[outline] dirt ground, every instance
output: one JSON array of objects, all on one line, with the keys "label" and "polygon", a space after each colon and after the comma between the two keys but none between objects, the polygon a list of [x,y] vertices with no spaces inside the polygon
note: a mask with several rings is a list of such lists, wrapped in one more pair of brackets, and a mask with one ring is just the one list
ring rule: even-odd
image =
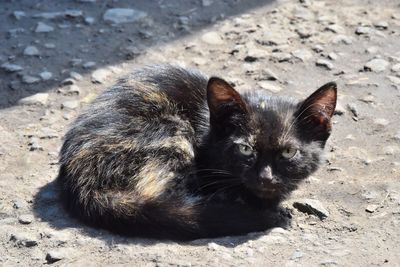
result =
[{"label": "dirt ground", "polygon": [[[51,264],[55,266],[358,266],[400,266],[400,128],[399,124],[400,90],[400,3],[396,0],[302,0],[298,1],[226,0],[159,0],[155,1],[101,0],[2,0],[0,6],[0,266],[35,266]],[[245,236],[198,240],[182,243],[122,237],[88,227],[68,217],[58,203],[52,182],[58,173],[57,156],[65,131],[80,109],[101,91],[134,68],[158,63],[172,63],[197,68],[210,75],[218,75],[234,83],[239,90],[263,89],[274,95],[286,95],[301,99],[326,82],[337,81],[339,97],[333,132],[326,149],[327,159],[322,168],[305,182],[284,204],[293,214],[292,226],[288,229],[277,228],[267,232],[249,234]],[[316,201],[314,214],[303,213],[292,205],[304,202]],[[114,8],[135,9],[115,18]],[[318,219],[318,210],[328,215],[324,220]]]}]

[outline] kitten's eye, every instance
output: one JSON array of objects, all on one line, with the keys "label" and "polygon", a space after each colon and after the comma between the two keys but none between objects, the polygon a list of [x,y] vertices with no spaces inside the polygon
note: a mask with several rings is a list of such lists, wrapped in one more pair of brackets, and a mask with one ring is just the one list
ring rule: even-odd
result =
[{"label": "kitten's eye", "polygon": [[281,155],[283,155],[281,156],[287,159],[290,159],[294,157],[297,154],[298,150],[294,148],[288,147],[290,148],[287,148],[283,150]]},{"label": "kitten's eye", "polygon": [[253,154],[253,150],[250,146],[242,144],[239,144],[239,149],[240,153],[246,156],[249,156]]}]

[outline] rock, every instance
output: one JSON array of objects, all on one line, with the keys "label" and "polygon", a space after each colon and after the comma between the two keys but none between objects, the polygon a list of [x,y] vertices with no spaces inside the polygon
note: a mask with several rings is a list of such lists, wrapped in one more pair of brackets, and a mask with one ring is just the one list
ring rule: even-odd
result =
[{"label": "rock", "polygon": [[325,29],[325,30],[330,31],[334,33],[345,33],[346,31],[343,27],[337,24],[331,24],[333,25],[328,25]]},{"label": "rock", "polygon": [[1,68],[7,72],[18,72],[23,70],[24,69],[20,66],[19,65],[6,62],[1,65]]},{"label": "rock", "polygon": [[348,109],[352,112],[355,117],[358,117],[359,115],[358,109],[356,105],[353,103],[351,103],[347,105]]},{"label": "rock", "polygon": [[394,140],[399,141],[400,141],[400,131],[398,131],[393,137]]},{"label": "rock", "polygon": [[258,60],[258,58],[253,56],[246,56],[244,59],[245,62],[254,62]]},{"label": "rock", "polygon": [[375,204],[371,204],[367,206],[365,210],[366,212],[370,213],[374,213],[379,207],[380,206]]},{"label": "rock", "polygon": [[38,49],[34,46],[27,46],[24,50],[23,54],[29,56],[36,56],[40,55],[40,53]]},{"label": "rock", "polygon": [[271,55],[271,60],[275,61],[282,62],[290,61],[292,57],[292,55],[288,53],[282,52],[276,52]]},{"label": "rock", "polygon": [[45,48],[52,49],[56,48],[56,45],[53,43],[45,43],[44,46]]},{"label": "rock", "polygon": [[24,17],[26,17],[26,13],[22,11],[15,11],[12,13],[15,19],[16,18],[18,20],[19,20]]},{"label": "rock", "polygon": [[26,84],[32,84],[36,83],[40,81],[40,78],[29,75],[23,75],[22,78],[22,82]]},{"label": "rock", "polygon": [[333,65],[330,61],[323,59],[318,59],[316,63],[316,66],[322,67],[328,70],[332,70],[334,66]]},{"label": "rock", "polygon": [[340,115],[340,116],[345,114],[346,113],[346,109],[338,102],[336,106],[334,114],[336,115]]},{"label": "rock", "polygon": [[400,72],[400,63],[396,63],[398,64],[394,64],[391,69],[392,72]]},{"label": "rock", "polygon": [[298,34],[301,39],[306,39],[312,36],[314,33],[311,29],[303,27],[298,27],[300,28],[296,28],[296,30],[295,30],[297,34]]},{"label": "rock", "polygon": [[299,59],[304,62],[310,60],[313,56],[311,52],[309,50],[305,49],[299,49],[294,51],[293,50],[292,54],[294,57]]},{"label": "rock", "polygon": [[212,0],[202,0],[202,5],[203,7],[207,7],[213,4],[214,1]]},{"label": "rock", "polygon": [[223,39],[222,38],[217,32],[211,31],[206,33],[201,36],[201,40],[206,43],[212,45],[220,45],[224,43]]},{"label": "rock", "polygon": [[389,124],[389,121],[387,119],[383,118],[376,118],[378,119],[374,119],[373,123],[381,128],[383,128]]},{"label": "rock", "polygon": [[389,62],[383,59],[377,58],[375,59],[373,59],[366,63],[365,67],[364,65],[364,70],[376,72],[377,73],[385,71],[388,66],[389,66]]},{"label": "rock", "polygon": [[70,77],[78,81],[82,80],[83,79],[82,75],[76,72],[72,71],[70,73]]},{"label": "rock", "polygon": [[54,27],[48,25],[42,22],[38,22],[37,26],[35,30],[36,33],[46,33],[54,31]]},{"label": "rock", "polygon": [[348,45],[352,44],[353,40],[351,37],[344,35],[340,34],[335,36],[334,36],[332,40],[332,43],[335,44],[344,44]]},{"label": "rock", "polygon": [[370,200],[375,199],[379,197],[379,194],[375,191],[368,191],[362,194],[362,195],[366,200]]},{"label": "rock", "polygon": [[37,246],[38,244],[37,238],[29,234],[25,233],[13,233],[12,235],[11,233],[10,241],[12,241],[16,243],[18,247],[30,247]]},{"label": "rock", "polygon": [[84,22],[88,25],[93,25],[95,21],[95,18],[91,17],[85,17]]},{"label": "rock", "polygon": [[48,93],[38,93],[31,96],[23,98],[18,101],[19,104],[26,105],[38,105],[36,104],[46,105],[49,95]]},{"label": "rock", "polygon": [[375,53],[379,52],[379,48],[375,46],[373,46],[366,49],[367,54],[368,53],[371,54],[377,54]]},{"label": "rock", "polygon": [[317,53],[319,53],[324,51],[324,48],[320,45],[316,45],[311,49]]},{"label": "rock", "polygon": [[107,22],[115,23],[116,24],[123,23],[136,22],[146,17],[148,15],[144,12],[139,10],[126,8],[111,8],[113,9],[108,9],[103,16],[103,20]]},{"label": "rock", "polygon": [[70,100],[63,102],[61,105],[61,109],[68,109],[72,110],[78,108],[80,103],[79,102],[78,100]]},{"label": "rock", "polygon": [[108,77],[111,75],[111,71],[107,69],[98,69],[93,72],[91,76],[91,81],[94,83],[102,83],[106,82]]},{"label": "rock", "polygon": [[34,216],[30,214],[22,214],[24,215],[20,215],[18,218],[19,223],[24,224],[29,224],[33,222],[34,220]]},{"label": "rock", "polygon": [[27,208],[27,202],[25,200],[21,199],[15,199],[11,202],[13,202],[13,208],[18,209],[23,209]]},{"label": "rock", "polygon": [[374,25],[377,29],[384,30],[388,28],[389,26],[388,22],[384,21],[380,21],[375,23],[374,24]]},{"label": "rock", "polygon": [[400,149],[398,148],[400,147],[394,146],[384,146],[382,150],[383,154],[388,155],[394,155],[398,153]]},{"label": "rock", "polygon": [[34,18],[49,19],[59,19],[64,17],[67,18],[74,18],[81,17],[83,16],[83,12],[80,10],[74,10],[70,9],[72,10],[68,10],[60,12],[44,12],[33,15]]},{"label": "rock", "polygon": [[64,95],[79,95],[81,91],[81,89],[76,85],[70,85],[68,86],[64,87],[66,88],[61,88],[57,90],[60,93]]},{"label": "rock", "polygon": [[39,139],[35,137],[31,137],[29,143],[28,143],[30,151],[43,151],[43,147],[39,144]]},{"label": "rock", "polygon": [[75,84],[76,80],[72,78],[68,78],[64,79],[62,82],[61,80],[61,85],[64,86],[71,85]]},{"label": "rock", "polygon": [[321,266],[330,266],[339,265],[339,262],[337,260],[331,259],[327,259],[322,261],[318,264]]},{"label": "rock", "polygon": [[328,217],[329,216],[329,212],[325,209],[320,201],[313,199],[304,199],[296,201],[293,203],[293,207],[294,207],[300,211],[309,214],[314,215],[321,219],[322,220]]},{"label": "rock", "polygon": [[265,80],[278,81],[280,80],[278,75],[275,74],[272,70],[268,69],[261,69],[259,75],[258,74],[257,80]]},{"label": "rock", "polygon": [[369,94],[369,95],[364,96],[361,98],[359,100],[365,103],[373,103],[375,102],[375,98],[374,96]]},{"label": "rock", "polygon": [[355,33],[359,35],[367,34],[370,33],[371,29],[372,28],[364,26],[360,26],[356,28]]},{"label": "rock", "polygon": [[400,85],[400,78],[395,76],[390,76],[390,75],[386,77],[392,82],[392,83],[396,85]]},{"label": "rock", "polygon": [[93,68],[95,65],[96,67],[96,62],[90,61],[85,63],[81,66],[86,69]]},{"label": "rock", "polygon": [[64,251],[60,249],[56,249],[58,250],[52,250],[48,251],[45,258],[48,263],[53,263],[61,260],[65,258],[66,256]]},{"label": "rock", "polygon": [[304,253],[299,250],[296,250],[292,255],[291,259],[293,260],[294,259],[298,259],[303,257],[304,255]]},{"label": "rock", "polygon": [[338,59],[338,55],[336,53],[332,52],[328,54],[328,58],[332,60],[337,60]]},{"label": "rock", "polygon": [[282,89],[281,87],[271,82],[265,81],[260,81],[256,83],[258,84],[257,85],[264,89],[268,90],[274,93],[280,92]]},{"label": "rock", "polygon": [[39,74],[39,75],[43,81],[46,81],[51,79],[52,77],[52,73],[48,71],[44,71]]},{"label": "rock", "polygon": [[43,127],[40,131],[38,135],[40,139],[48,139],[57,138],[59,137],[58,132],[52,129],[47,127]]}]

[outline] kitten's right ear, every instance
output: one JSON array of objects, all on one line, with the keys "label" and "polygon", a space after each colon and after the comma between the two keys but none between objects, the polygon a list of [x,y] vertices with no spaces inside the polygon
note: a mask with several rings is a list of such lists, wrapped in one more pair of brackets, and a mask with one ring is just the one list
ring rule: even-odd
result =
[{"label": "kitten's right ear", "polygon": [[213,77],[209,79],[207,87],[207,100],[210,113],[210,119],[212,124],[222,124],[227,121],[231,118],[237,115],[242,115],[247,114],[247,108],[245,103],[242,99],[239,93],[230,85],[224,80],[216,77]]}]

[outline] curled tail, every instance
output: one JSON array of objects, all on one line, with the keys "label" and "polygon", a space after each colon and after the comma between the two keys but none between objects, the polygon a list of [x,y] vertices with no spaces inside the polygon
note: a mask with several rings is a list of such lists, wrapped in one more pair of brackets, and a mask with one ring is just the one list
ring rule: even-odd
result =
[{"label": "curled tail", "polygon": [[141,196],[124,191],[99,191],[93,190],[87,193],[84,198],[78,194],[82,192],[73,191],[62,183],[63,179],[61,171],[58,180],[61,187],[61,197],[66,207],[74,216],[83,220],[88,224],[103,228],[119,234],[138,237],[148,237],[162,239],[183,240],[245,234],[251,232],[262,231],[269,228],[286,225],[289,217],[278,210],[263,210],[239,203],[220,203],[187,196],[169,197],[160,197],[156,199],[146,199]]}]

